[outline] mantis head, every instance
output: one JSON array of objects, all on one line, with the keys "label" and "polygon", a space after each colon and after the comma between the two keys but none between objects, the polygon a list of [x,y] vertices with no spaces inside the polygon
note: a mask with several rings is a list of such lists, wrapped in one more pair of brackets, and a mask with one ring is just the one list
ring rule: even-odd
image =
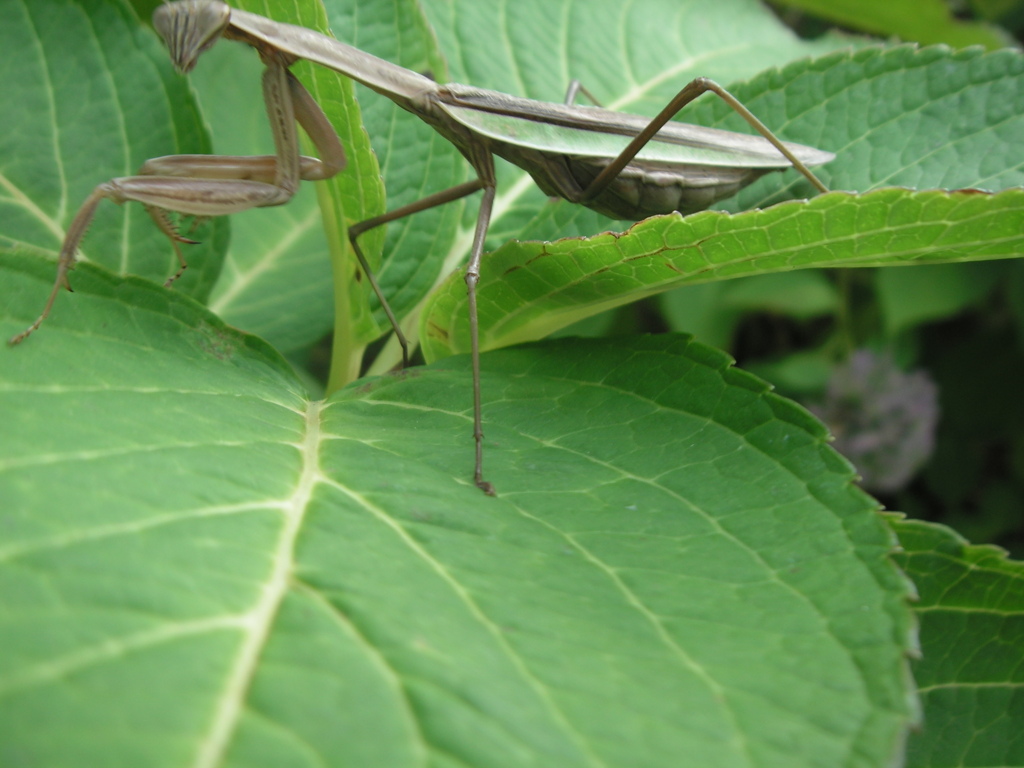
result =
[{"label": "mantis head", "polygon": [[229,6],[218,0],[180,0],[157,7],[153,15],[153,23],[156,30],[165,41],[175,68],[182,73],[188,73],[193,69],[200,55],[210,48],[219,39],[229,22],[231,12]]}]

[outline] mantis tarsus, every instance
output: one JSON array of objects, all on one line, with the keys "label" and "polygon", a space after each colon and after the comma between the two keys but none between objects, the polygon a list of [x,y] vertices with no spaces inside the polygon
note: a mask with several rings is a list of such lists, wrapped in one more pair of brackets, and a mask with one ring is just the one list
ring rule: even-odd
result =
[{"label": "mantis tarsus", "polygon": [[[223,36],[255,47],[264,64],[263,91],[277,154],[254,157],[179,155],[147,160],[137,176],[114,179],[99,185],[82,206],[69,227],[59,255],[57,278],[42,314],[29,328],[9,341],[17,345],[41,325],[67,279],[80,241],[101,199],[142,202],[175,248],[181,267],[168,285],[186,268],[177,243],[191,241],[179,234],[165,211],[204,217],[287,203],[303,180],[326,180],[343,169],[346,159],[339,139],[322,110],[288,68],[302,58],[340,72],[365,85],[421,118],[459,149],[475,171],[477,178],[350,227],[349,240],[393,327],[408,364],[408,344],[356,241],[361,232],[482,190],[483,195],[466,273],[472,359],[475,455],[474,482],[488,494],[495,493],[482,472],[482,426],[476,292],[481,257],[496,189],[493,157],[497,155],[525,169],[544,192],[623,220],[671,212],[695,212],[731,195],[766,172],[795,166],[819,191],[828,191],[808,168],[833,160],[833,154],[797,144],[784,144],[722,87],[704,77],[691,81],[653,119],[571,103],[578,88],[571,88],[565,104],[541,102],[463,85],[442,84],[316,32],[232,8],[218,0],[181,0],[157,7],[153,21],[180,73],[188,73],[201,55]],[[717,94],[765,138],[668,121],[681,109],[707,90]],[[296,122],[304,128],[318,150],[319,159],[300,155]]]}]

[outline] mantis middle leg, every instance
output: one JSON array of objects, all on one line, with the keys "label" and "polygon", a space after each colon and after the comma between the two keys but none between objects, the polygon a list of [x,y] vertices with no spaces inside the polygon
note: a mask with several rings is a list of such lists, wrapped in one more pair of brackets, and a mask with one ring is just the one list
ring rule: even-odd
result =
[{"label": "mantis middle leg", "polygon": [[[473,389],[473,430],[475,445],[474,484],[488,495],[495,495],[494,486],[484,479],[482,470],[483,444],[479,338],[476,287],[479,280],[479,269],[496,191],[493,157],[485,146],[476,144],[467,155],[478,175],[475,179],[432,194],[427,197],[379,216],[361,222],[349,228],[349,238],[358,259],[372,281],[372,275],[357,243],[358,236],[367,230],[461,198],[480,190],[484,192],[479,211],[469,260],[464,277],[467,289],[471,346]],[[388,306],[383,303],[403,350],[403,364],[407,364],[407,342]]]}]

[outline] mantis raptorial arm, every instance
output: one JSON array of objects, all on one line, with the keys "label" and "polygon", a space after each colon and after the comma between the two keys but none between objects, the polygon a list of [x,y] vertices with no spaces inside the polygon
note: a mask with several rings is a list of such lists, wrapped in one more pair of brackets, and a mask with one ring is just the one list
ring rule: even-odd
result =
[{"label": "mantis raptorial arm", "polygon": [[[276,206],[288,202],[296,192],[301,180],[323,180],[335,175],[346,166],[344,151],[337,136],[323,112],[304,87],[288,70],[284,58],[272,55],[264,57],[263,94],[274,138],[277,155],[248,157],[197,155],[173,155],[145,161],[137,176],[112,179],[97,186],[72,220],[59,253],[56,279],[42,313],[26,330],[10,339],[9,344],[18,344],[36,330],[46,318],[62,288],[69,290],[68,272],[74,267],[78,247],[100,202],[105,198],[118,203],[133,201],[144,204],[157,225],[170,239],[180,264],[179,270],[164,285],[172,284],[188,266],[177,244],[195,242],[181,236],[168,216],[168,211],[201,217],[225,215],[256,207]],[[304,128],[320,154],[320,159],[300,155],[296,122]]]}]

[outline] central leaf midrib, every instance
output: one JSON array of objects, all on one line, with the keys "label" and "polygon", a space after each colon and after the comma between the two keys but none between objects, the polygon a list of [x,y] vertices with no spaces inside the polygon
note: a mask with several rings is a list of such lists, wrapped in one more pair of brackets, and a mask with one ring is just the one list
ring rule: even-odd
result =
[{"label": "central leaf midrib", "polygon": [[243,618],[247,619],[245,635],[212,717],[206,736],[199,744],[192,768],[213,768],[221,764],[243,712],[245,699],[257,671],[260,656],[269,637],[280,606],[288,592],[294,564],[295,543],[314,489],[321,476],[318,457],[321,440],[320,416],[323,402],[311,400],[305,413],[306,427],[303,441],[296,445],[302,455],[302,471],[293,493],[281,505],[284,521],[273,556],[271,570],[255,605]]}]

